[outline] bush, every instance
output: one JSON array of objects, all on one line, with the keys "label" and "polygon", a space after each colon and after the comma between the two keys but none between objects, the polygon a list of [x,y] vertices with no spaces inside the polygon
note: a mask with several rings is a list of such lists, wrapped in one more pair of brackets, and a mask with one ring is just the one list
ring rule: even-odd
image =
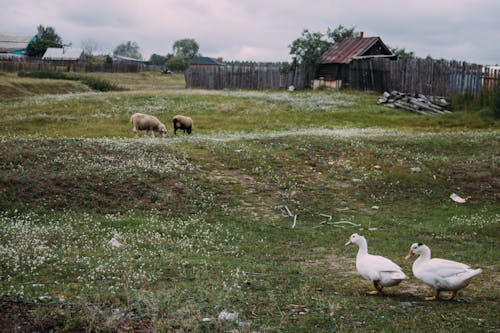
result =
[{"label": "bush", "polygon": [[123,89],[112,83],[106,80],[95,77],[89,76],[84,76],[76,74],[72,74],[63,72],[48,71],[32,72],[28,72],[20,71],[17,76],[24,77],[38,78],[49,79],[54,79],[71,80],[80,81],[84,84],[91,88],[91,89],[104,92],[108,91],[112,91],[123,90]]},{"label": "bush", "polygon": [[79,80],[83,83],[90,87],[91,89],[104,92],[109,91],[113,91],[122,90],[121,88],[114,84],[109,81],[102,79],[94,77],[88,76],[84,76],[86,77],[80,77]]},{"label": "bush", "polygon": [[55,79],[74,80],[79,80],[78,76],[72,75],[62,72],[47,71],[31,72],[20,71],[19,73],[18,71],[18,76],[23,77],[37,78],[48,79]]}]

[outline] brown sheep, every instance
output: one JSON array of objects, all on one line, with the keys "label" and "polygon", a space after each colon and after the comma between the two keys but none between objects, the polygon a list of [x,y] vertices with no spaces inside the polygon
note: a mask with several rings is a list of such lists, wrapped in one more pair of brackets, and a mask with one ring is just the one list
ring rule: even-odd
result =
[{"label": "brown sheep", "polygon": [[156,132],[163,136],[167,134],[167,130],[163,123],[155,117],[153,116],[141,113],[136,113],[131,116],[130,120],[133,125],[133,130],[134,134],[137,134],[137,131],[145,130],[146,131],[150,130],[154,137],[154,132]]},{"label": "brown sheep", "polygon": [[173,121],[174,135],[176,135],[176,130],[181,129],[186,133],[191,134],[192,131],[193,121],[190,117],[185,116],[181,115],[175,115],[177,116],[173,117]]}]

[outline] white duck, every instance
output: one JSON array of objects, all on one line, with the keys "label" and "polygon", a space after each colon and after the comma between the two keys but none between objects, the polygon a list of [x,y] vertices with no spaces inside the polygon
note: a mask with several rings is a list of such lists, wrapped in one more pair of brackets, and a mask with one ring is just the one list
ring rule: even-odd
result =
[{"label": "white duck", "polygon": [[451,300],[455,298],[458,290],[466,287],[469,283],[471,278],[481,273],[483,269],[473,269],[469,266],[465,264],[449,260],[436,258],[431,259],[431,251],[429,247],[421,243],[415,243],[411,245],[409,253],[406,257],[407,259],[416,254],[420,255],[413,264],[412,270],[415,277],[436,290],[436,295],[431,297],[426,297],[425,300],[438,300],[441,291],[452,291],[452,296],[447,300]]},{"label": "white duck", "polygon": [[359,249],[356,258],[356,266],[357,270],[364,278],[373,282],[376,291],[369,292],[369,294],[375,294],[382,293],[383,287],[390,287],[398,284],[407,277],[399,266],[389,259],[381,256],[368,254],[368,248],[366,238],[355,233],[350,236],[348,242],[344,245],[349,245],[353,243],[358,245]]}]

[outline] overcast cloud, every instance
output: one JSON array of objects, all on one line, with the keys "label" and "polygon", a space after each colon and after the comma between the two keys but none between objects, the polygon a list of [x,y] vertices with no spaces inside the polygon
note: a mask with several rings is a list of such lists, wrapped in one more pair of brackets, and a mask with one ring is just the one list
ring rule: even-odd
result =
[{"label": "overcast cloud", "polygon": [[355,26],[357,31],[363,31],[366,36],[380,36],[388,46],[402,48],[414,52],[416,56],[458,60],[491,65],[500,64],[500,0],[386,0],[370,1],[348,0],[126,0],[0,0],[0,32],[14,34],[35,34],[38,25],[52,26],[65,43],[71,43],[75,47],[81,47],[83,41],[92,40],[98,44],[101,53],[111,53],[118,44],[132,40],[139,44],[142,55],[147,60],[152,53],[164,55],[172,52],[172,45],[177,39],[194,38],[200,46],[200,53],[212,57],[222,57],[226,60],[257,61],[290,61],[289,46],[305,30],[326,33],[328,27],[334,28],[341,24],[346,27]]}]

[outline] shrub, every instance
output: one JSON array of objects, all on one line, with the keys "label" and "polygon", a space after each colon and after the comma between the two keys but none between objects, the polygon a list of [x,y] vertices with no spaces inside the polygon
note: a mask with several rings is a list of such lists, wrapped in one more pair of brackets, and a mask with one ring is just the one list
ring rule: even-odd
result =
[{"label": "shrub", "polygon": [[83,76],[81,75],[62,72],[51,71],[47,71],[31,72],[20,71],[17,76],[24,77],[38,78],[49,79],[54,79],[71,80],[80,81],[89,87],[94,90],[105,92],[110,91],[122,90],[123,89],[114,84],[106,80],[95,77],[89,76]]},{"label": "shrub", "polygon": [[18,76],[23,77],[37,78],[46,79],[55,79],[74,80],[78,80],[78,76],[68,74],[63,72],[48,71],[30,72],[20,71],[19,73],[18,71]]},{"label": "shrub", "polygon": [[121,88],[114,84],[109,81],[95,77],[87,76],[83,77],[83,76],[79,78],[80,81],[90,87],[91,89],[104,92],[109,91],[123,90]]}]

